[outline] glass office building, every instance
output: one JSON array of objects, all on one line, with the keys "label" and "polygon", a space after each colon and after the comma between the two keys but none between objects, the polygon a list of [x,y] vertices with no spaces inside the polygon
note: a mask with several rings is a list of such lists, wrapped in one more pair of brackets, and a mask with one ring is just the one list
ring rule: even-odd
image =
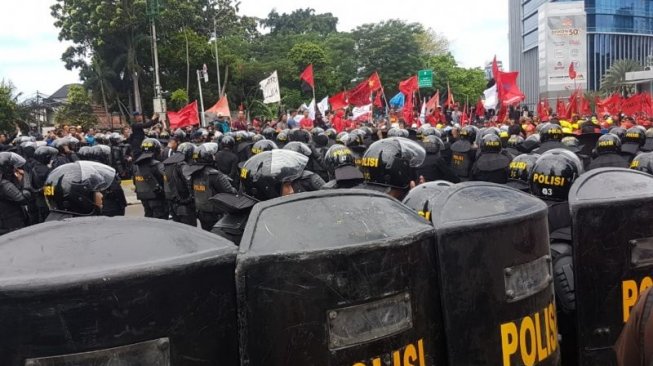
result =
[{"label": "glass office building", "polygon": [[639,61],[643,65],[647,65],[649,56],[653,55],[653,0],[585,0],[585,9],[587,18],[588,48],[588,88],[594,90],[600,88],[600,78],[611,65],[614,60],[625,59],[631,59]]},{"label": "glass office building", "polygon": [[[616,59],[633,59],[647,66],[653,58],[653,0],[575,0],[583,1],[586,16],[587,32],[587,90],[599,90],[601,77]],[[526,104],[536,104],[539,97],[538,81],[539,77],[538,65],[540,61],[538,54],[539,43],[538,38],[538,11],[543,4],[549,2],[563,2],[548,0],[509,0],[509,43],[510,47],[509,69],[520,71],[519,84],[528,97]]]}]

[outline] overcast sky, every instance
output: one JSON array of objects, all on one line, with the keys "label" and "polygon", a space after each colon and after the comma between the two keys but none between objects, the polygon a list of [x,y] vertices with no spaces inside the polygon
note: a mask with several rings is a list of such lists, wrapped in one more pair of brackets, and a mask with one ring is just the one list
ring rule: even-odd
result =
[{"label": "overcast sky", "polygon": [[[451,49],[459,63],[467,67],[481,66],[496,54],[507,66],[508,50],[508,0],[454,0],[450,1],[394,0],[358,1],[344,0],[242,0],[241,13],[252,16],[265,17],[274,7],[280,13],[303,7],[312,7],[318,12],[330,12],[339,18],[338,30],[349,31],[358,25],[393,18],[420,23],[446,36],[451,42]],[[0,12],[0,79],[9,80],[28,97],[38,91],[50,96],[61,85],[78,81],[77,72],[66,70],[59,58],[68,45],[57,40],[58,31],[53,25],[53,19],[50,15],[49,7],[55,0],[14,0]]]}]

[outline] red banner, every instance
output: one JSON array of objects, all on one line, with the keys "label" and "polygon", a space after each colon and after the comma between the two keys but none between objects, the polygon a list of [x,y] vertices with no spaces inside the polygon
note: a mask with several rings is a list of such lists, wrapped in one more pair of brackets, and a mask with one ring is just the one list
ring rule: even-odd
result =
[{"label": "red banner", "polygon": [[200,118],[199,120],[197,101],[194,101],[181,109],[177,112],[168,112],[167,116],[169,120],[171,130],[199,124]]}]

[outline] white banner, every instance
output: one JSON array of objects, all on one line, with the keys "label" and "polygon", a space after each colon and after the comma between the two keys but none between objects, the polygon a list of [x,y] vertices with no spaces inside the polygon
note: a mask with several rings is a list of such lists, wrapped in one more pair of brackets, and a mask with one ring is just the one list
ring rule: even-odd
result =
[{"label": "white banner", "polygon": [[330,110],[329,109],[328,98],[328,96],[321,101],[317,104],[317,107],[320,112],[322,116],[325,116],[326,111]]},{"label": "white banner", "polygon": [[352,117],[354,120],[358,120],[361,118],[368,117],[371,115],[372,111],[372,104],[371,104],[359,107],[354,107],[352,111]]},{"label": "white banner", "polygon": [[498,97],[497,86],[496,84],[491,87],[485,90],[484,93],[484,97],[483,104],[485,109],[488,110],[492,109],[496,110],[496,109],[498,102]]},{"label": "white banner", "polygon": [[280,102],[281,99],[280,94],[279,81],[278,83],[277,71],[275,70],[270,77],[267,78],[260,82],[260,89],[262,90],[264,98],[264,103],[267,104],[271,103]]}]

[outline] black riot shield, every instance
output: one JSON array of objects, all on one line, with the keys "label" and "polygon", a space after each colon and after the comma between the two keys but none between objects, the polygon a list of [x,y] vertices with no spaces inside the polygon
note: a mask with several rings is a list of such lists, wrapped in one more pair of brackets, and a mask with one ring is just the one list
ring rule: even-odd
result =
[{"label": "black riot shield", "polygon": [[93,217],[51,222],[20,230],[0,237],[0,366],[59,366],[118,365],[141,366],[198,365],[239,365],[234,273],[237,249],[233,244],[212,234],[180,224],[160,220]]},{"label": "black riot shield", "polygon": [[557,327],[554,294],[552,279],[546,205],[541,200],[506,186],[483,182],[469,182],[452,186],[438,197],[434,205],[440,209],[431,216],[437,235],[437,249],[449,365],[497,365],[510,366],[533,365],[557,365],[560,357],[557,336]]},{"label": "black riot shield", "polygon": [[616,168],[600,168],[582,175],[572,186],[569,197],[573,226],[573,253],[579,361],[577,365],[616,365],[616,360],[612,349],[639,295],[647,288],[653,285],[653,200],[653,176],[638,171]]},{"label": "black riot shield", "polygon": [[270,366],[297,365],[379,366],[440,365],[444,363],[444,338],[437,284],[432,226],[401,203],[385,195],[366,190],[339,190],[303,193],[259,203],[252,210],[240,245],[236,273],[242,365]]}]

